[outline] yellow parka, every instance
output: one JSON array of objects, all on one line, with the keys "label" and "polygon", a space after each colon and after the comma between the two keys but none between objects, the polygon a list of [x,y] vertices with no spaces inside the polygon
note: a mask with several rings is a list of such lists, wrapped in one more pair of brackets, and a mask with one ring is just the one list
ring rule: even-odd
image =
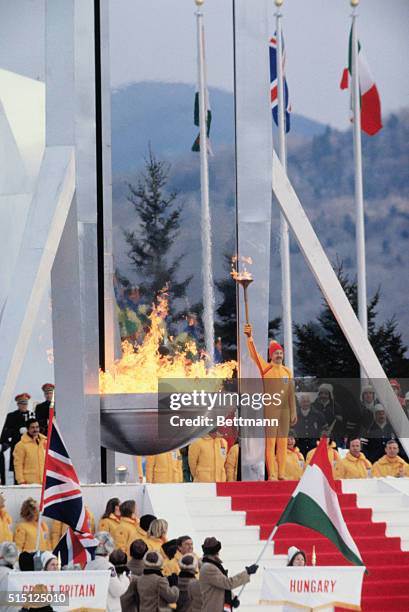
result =
[{"label": "yellow parka", "polygon": [[18,484],[25,484],[42,483],[45,458],[45,453],[47,438],[40,433],[37,440],[33,440],[26,432],[22,437],[20,442],[15,446],[13,454],[15,478]]},{"label": "yellow parka", "polygon": [[149,537],[148,534],[145,540],[145,541],[150,551],[155,551],[161,553],[161,549],[163,544],[167,541],[167,538],[161,538]]},{"label": "yellow parka", "polygon": [[179,483],[183,482],[182,457],[179,450],[175,450],[169,452],[148,456],[146,458],[146,483]]},{"label": "yellow parka", "polygon": [[396,477],[400,476],[401,467],[403,471],[403,476],[409,476],[409,465],[401,457],[397,456],[393,458],[389,458],[386,454],[383,457],[373,464],[372,475],[375,477],[382,477],[391,476]]},{"label": "yellow parka", "polygon": [[344,459],[343,459],[337,463],[336,470],[336,478],[346,479],[351,478],[368,478],[368,470],[371,469],[372,465],[362,452],[358,458],[354,457],[349,451]]},{"label": "yellow parka", "polygon": [[111,513],[109,517],[103,518],[100,519],[98,526],[98,531],[105,531],[113,535],[115,529],[119,526],[120,522],[120,517],[118,517],[113,513]]},{"label": "yellow parka", "polygon": [[[36,549],[36,543],[38,522],[32,522],[22,521],[16,524],[14,539],[15,543],[20,552],[34,552]],[[41,522],[39,546],[39,551],[51,550],[51,546],[47,524],[45,522]]]},{"label": "yellow parka", "polygon": [[6,541],[13,541],[13,534],[11,528],[12,522],[12,518],[3,507],[0,511],[0,543]]},{"label": "yellow parka", "polygon": [[127,517],[122,517],[120,523],[114,531],[113,536],[116,547],[121,549],[130,557],[130,546],[135,539],[140,539],[140,534],[138,529],[139,525],[138,521],[139,520]]},{"label": "yellow parka", "polygon": [[[335,442],[331,442],[331,443],[328,447],[328,458],[332,468],[333,477],[336,478],[336,470],[337,466],[341,459],[340,458]],[[307,453],[306,460],[306,465],[310,464],[311,461],[315,453],[316,448],[311,450]]]},{"label": "yellow parka", "polygon": [[188,457],[189,466],[194,482],[226,482],[226,473],[225,466],[227,455],[227,442],[224,438],[218,437],[214,438],[208,435],[195,441],[189,446]]},{"label": "yellow parka", "polygon": [[234,444],[230,449],[228,453],[225,466],[226,470],[226,477],[228,482],[237,481],[238,468],[239,448],[239,444]]},{"label": "yellow parka", "polygon": [[[51,524],[51,530],[50,535],[52,550],[54,550],[62,536],[64,535],[67,530],[68,526],[66,524],[56,520],[53,520]],[[93,514],[86,506],[86,513],[88,517],[90,530],[91,533],[95,533],[95,519]]]},{"label": "yellow parka", "polygon": [[298,448],[299,447],[294,447],[294,449],[287,448],[287,453],[285,466],[285,470],[284,474],[286,479],[291,480],[300,480],[301,477],[304,470],[304,466],[302,465],[304,462],[304,457]]}]

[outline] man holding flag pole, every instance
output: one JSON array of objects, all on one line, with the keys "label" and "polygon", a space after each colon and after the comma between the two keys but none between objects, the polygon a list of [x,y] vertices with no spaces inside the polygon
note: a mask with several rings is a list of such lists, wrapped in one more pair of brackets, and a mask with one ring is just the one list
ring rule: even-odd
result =
[{"label": "man holding flag pole", "polygon": [[[382,128],[380,100],[378,92],[361,49],[357,32],[357,14],[356,9],[360,0],[351,0],[352,12],[352,23],[349,41],[349,56],[348,67],[344,70],[341,82],[341,89],[348,88],[349,77],[351,77],[351,101],[353,128],[355,174],[356,237],[357,261],[358,313],[358,317],[365,334],[368,334],[367,307],[366,268],[364,211],[362,159],[361,129],[370,136],[374,135]],[[361,378],[366,378],[366,374],[361,367]]]}]

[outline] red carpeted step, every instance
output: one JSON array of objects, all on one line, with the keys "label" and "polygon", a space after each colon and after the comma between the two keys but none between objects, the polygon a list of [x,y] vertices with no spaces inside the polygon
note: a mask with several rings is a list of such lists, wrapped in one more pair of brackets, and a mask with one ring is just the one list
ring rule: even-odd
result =
[{"label": "red carpeted step", "polygon": [[[274,526],[282,513],[282,509],[256,509],[258,510],[241,508],[241,510],[246,510],[247,524],[251,525],[258,524],[260,525],[265,524],[271,524]],[[343,515],[348,524],[356,523],[363,524],[370,524],[374,526],[382,525],[385,526],[385,523],[370,523],[372,515],[372,509],[361,509],[354,507],[356,508],[346,508],[342,509]],[[382,532],[384,534],[384,526]]]},{"label": "red carpeted step", "polygon": [[[359,549],[370,575],[364,576],[362,603],[362,612],[409,612],[409,552],[401,551],[399,538],[385,536],[385,523],[372,523],[372,509],[361,509],[357,507],[355,494],[343,494],[341,490],[341,481],[336,481],[338,497],[343,515]],[[218,495],[231,497],[232,510],[246,511],[246,524],[260,526],[260,539],[266,540],[298,483],[290,481],[221,483],[216,486]],[[275,536],[274,550],[276,554],[287,554],[288,547],[294,545],[306,551],[310,563],[313,546],[317,557],[317,566],[350,565],[331,541],[308,529],[297,525],[287,524],[280,527]],[[336,612],[343,612],[345,608],[336,608]]]},{"label": "red carpeted step", "polygon": [[[358,537],[381,537],[385,536],[386,527],[386,523],[372,523],[355,521],[353,522],[348,522],[349,530],[354,539]],[[274,539],[281,539],[289,537],[301,537],[305,533],[304,528],[297,525],[289,524],[281,525]],[[246,520],[246,524],[251,525],[260,525],[260,538],[264,540],[268,538],[276,523],[273,521],[266,523],[252,519],[247,515]]]},{"label": "red carpeted step", "polygon": [[[290,494],[282,493],[280,491],[275,494],[269,493],[265,495],[260,494],[250,495],[252,494],[245,495],[241,494],[237,496],[232,496],[232,510],[239,510],[262,509],[271,509],[283,510],[289,500]],[[339,499],[341,507],[344,508],[357,509],[356,502],[356,494],[339,494]],[[231,496],[223,493],[221,496]]]}]

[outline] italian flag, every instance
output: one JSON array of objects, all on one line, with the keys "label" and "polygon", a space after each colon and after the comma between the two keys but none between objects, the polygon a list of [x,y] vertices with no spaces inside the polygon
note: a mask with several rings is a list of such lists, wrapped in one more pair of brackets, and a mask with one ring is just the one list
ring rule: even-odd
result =
[{"label": "italian flag", "polygon": [[[381,109],[380,97],[375,83],[365,57],[362,52],[360,43],[358,41],[358,63],[360,92],[361,114],[361,129],[368,135],[374,135],[382,128]],[[349,76],[352,76],[352,27],[349,38],[349,47],[348,68],[344,69],[340,85],[341,89],[347,89],[349,85]]]},{"label": "italian flag", "polygon": [[294,523],[317,531],[333,542],[346,559],[356,565],[364,565],[358,549],[344,521],[339,504],[331,467],[328,456],[327,438],[322,438],[312,459],[278,522],[277,526],[287,523]]}]

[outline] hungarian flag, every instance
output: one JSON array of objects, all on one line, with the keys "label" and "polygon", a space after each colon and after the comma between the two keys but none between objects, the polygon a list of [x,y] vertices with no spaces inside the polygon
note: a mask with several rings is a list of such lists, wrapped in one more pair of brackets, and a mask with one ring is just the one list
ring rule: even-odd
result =
[{"label": "hungarian flag", "polygon": [[61,563],[62,566],[75,563],[79,563],[83,569],[87,563],[87,562],[95,558],[95,550],[99,543],[97,539],[89,532],[85,533],[74,532],[70,527],[60,540],[53,552],[56,556],[60,555]]},{"label": "hungarian flag", "polygon": [[[358,64],[360,95],[361,117],[361,129],[367,134],[371,136],[376,134],[382,127],[380,96],[365,57],[362,52],[361,46],[358,40]],[[352,27],[349,38],[349,47],[348,68],[344,69],[340,85],[341,90],[349,88],[349,77],[352,76]]]},{"label": "hungarian flag", "polygon": [[277,526],[287,523],[297,524],[315,530],[333,542],[346,559],[356,565],[364,565],[358,549],[345,523],[339,504],[331,467],[328,456],[327,438],[322,438],[319,444],[311,462],[306,469],[288,504],[278,522]]}]

